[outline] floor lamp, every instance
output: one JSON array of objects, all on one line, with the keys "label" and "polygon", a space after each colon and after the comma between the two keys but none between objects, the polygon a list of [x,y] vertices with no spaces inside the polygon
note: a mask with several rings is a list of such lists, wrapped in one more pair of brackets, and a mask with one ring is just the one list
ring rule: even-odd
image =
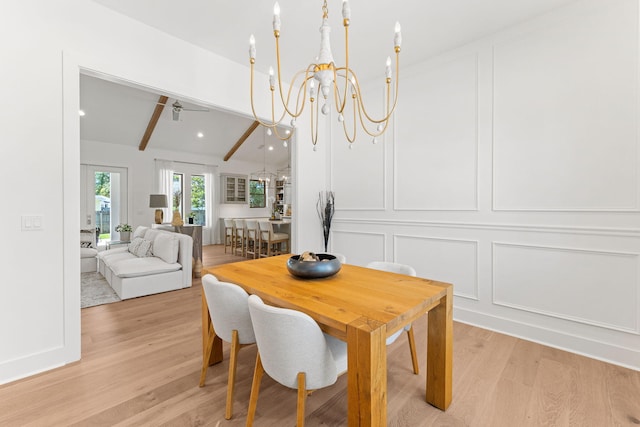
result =
[{"label": "floor lamp", "polygon": [[149,208],[156,208],[155,215],[155,223],[160,225],[163,221],[163,211],[161,208],[168,208],[167,196],[163,194],[151,194],[150,197]]}]

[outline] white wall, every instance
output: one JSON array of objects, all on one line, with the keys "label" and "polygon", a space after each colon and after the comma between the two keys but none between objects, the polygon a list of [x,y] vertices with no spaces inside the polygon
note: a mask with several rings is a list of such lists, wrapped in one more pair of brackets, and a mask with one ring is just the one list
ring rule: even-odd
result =
[{"label": "white wall", "polygon": [[[455,318],[630,366],[639,368],[638,311],[638,148],[628,129],[637,125],[637,0],[591,1],[467,46],[402,72],[401,97],[396,126],[385,142],[374,146],[361,139],[355,150],[347,151],[334,130],[330,147],[322,131],[317,153],[309,145],[308,119],[298,120],[298,135],[292,148],[294,191],[294,251],[321,248],[322,236],[315,208],[318,192],[333,186],[338,205],[331,244],[355,263],[383,258],[414,263],[421,275],[455,283]],[[3,200],[12,202],[0,210],[0,221],[12,250],[3,252],[0,314],[0,384],[76,360],[80,357],[80,303],[78,234],[80,155],[78,101],[80,68],[91,70],[248,115],[247,68],[132,21],[92,2],[77,0],[33,0],[8,4],[0,15],[1,89],[7,102],[0,104],[0,154],[11,182],[3,186]],[[42,231],[21,231],[22,215],[43,215]],[[147,207],[132,207],[135,221],[147,221]],[[452,112],[437,118],[450,126],[439,128],[436,120],[425,121],[442,108]],[[400,187],[409,185],[423,196],[418,203]],[[400,164],[398,160],[419,157],[424,162]],[[422,91],[430,96],[411,100],[412,91]],[[593,298],[584,290],[597,288],[603,291]],[[268,112],[267,99],[257,108]]]},{"label": "white wall", "polygon": [[[81,0],[62,0],[55,2],[33,0],[6,5],[0,17],[0,49],[3,59],[0,75],[1,93],[12,102],[1,103],[0,155],[5,161],[6,176],[12,179],[3,186],[3,200],[10,201],[0,212],[0,222],[6,225],[4,237],[12,246],[2,257],[2,296],[0,303],[0,384],[77,360],[80,356],[80,276],[78,235],[80,182],[79,99],[79,74],[81,69],[108,75],[153,89],[157,88],[249,116],[248,68],[140,24],[94,3]],[[149,198],[144,184],[139,188],[132,184],[133,216],[135,223],[152,217],[147,208],[136,201]],[[315,192],[317,180],[315,165],[307,170],[296,163],[314,161],[308,151],[300,150],[300,158],[292,160],[299,180],[314,179],[309,188]],[[21,218],[25,215],[39,215],[43,218],[41,231],[21,231]],[[294,226],[303,230],[316,217],[302,218],[298,215]],[[269,99],[258,100],[258,111],[269,111]],[[134,181],[149,184],[149,178],[144,174],[134,173]],[[306,192],[294,196],[294,206],[297,201],[307,202]],[[305,119],[299,125],[301,134],[308,133]],[[298,244],[294,233],[293,249]]]},{"label": "white wall", "polygon": [[362,138],[351,151],[338,130],[334,130],[330,159],[331,185],[336,193],[336,212],[330,246],[356,264],[383,259],[412,264],[421,276],[453,283],[455,319],[640,370],[640,212],[638,121],[638,4],[637,0],[589,1],[577,3],[401,71],[400,96],[394,130],[377,146]]}]

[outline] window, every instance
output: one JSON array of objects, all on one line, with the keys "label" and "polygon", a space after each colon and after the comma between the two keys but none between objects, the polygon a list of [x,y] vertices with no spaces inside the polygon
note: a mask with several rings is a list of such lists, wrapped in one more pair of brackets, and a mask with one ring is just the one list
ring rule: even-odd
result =
[{"label": "window", "polygon": [[185,224],[191,224],[203,226],[207,226],[208,210],[212,210],[211,199],[211,185],[210,181],[213,177],[207,177],[208,173],[206,169],[185,163],[175,162],[174,168],[171,173],[171,201],[169,206],[172,211],[172,216],[177,211]]},{"label": "window", "polygon": [[205,187],[205,179],[204,175],[191,175],[191,203],[189,217],[193,219],[193,223],[203,225],[206,221]]},{"label": "window", "polygon": [[257,180],[250,180],[250,208],[262,208],[266,207],[265,182]]},{"label": "window", "polygon": [[174,212],[177,211],[180,213],[180,217],[183,217],[184,211],[183,204],[184,206],[183,199],[184,190],[183,181],[183,174],[178,173],[174,173],[172,181],[172,209]]}]

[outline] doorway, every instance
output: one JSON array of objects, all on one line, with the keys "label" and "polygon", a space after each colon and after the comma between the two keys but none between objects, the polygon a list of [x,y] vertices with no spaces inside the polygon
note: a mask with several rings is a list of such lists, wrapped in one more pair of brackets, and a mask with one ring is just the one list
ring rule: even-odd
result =
[{"label": "doorway", "polygon": [[121,240],[116,230],[117,225],[128,223],[128,174],[126,168],[86,164],[81,164],[81,180],[80,211],[83,228],[96,230],[96,242],[99,247],[104,246],[113,241]]}]

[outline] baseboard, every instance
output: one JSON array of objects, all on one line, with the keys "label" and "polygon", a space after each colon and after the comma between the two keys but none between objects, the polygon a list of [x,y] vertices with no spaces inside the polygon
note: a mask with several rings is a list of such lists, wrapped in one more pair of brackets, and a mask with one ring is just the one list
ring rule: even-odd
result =
[{"label": "baseboard", "polygon": [[71,360],[65,360],[70,350],[62,347],[59,347],[5,362],[0,364],[0,384],[5,384],[57,368],[76,361],[80,359],[79,352],[76,358],[74,355]]},{"label": "baseboard", "polygon": [[461,308],[454,307],[454,320],[463,323],[475,326],[551,347],[582,355],[587,357],[628,368],[633,370],[640,371],[640,351],[571,334],[497,316]]}]

